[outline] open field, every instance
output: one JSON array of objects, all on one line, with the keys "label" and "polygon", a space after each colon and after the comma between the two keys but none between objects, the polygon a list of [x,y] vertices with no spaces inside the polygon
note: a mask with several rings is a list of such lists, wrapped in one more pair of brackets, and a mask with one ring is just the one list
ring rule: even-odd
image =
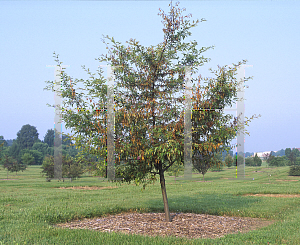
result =
[{"label": "open field", "polygon": [[[247,233],[230,234],[220,238],[210,239],[193,239],[170,237],[146,237],[138,235],[130,235],[111,232],[104,232],[82,229],[69,229],[54,227],[55,224],[62,223],[78,219],[98,217],[108,214],[115,214],[127,211],[163,213],[163,204],[159,182],[148,186],[143,192],[139,186],[125,184],[119,185],[101,180],[99,178],[86,176],[78,180],[61,182],[56,181],[48,182],[40,175],[40,166],[33,166],[22,172],[10,174],[6,181],[6,171],[0,169],[0,244],[157,244],[299,244],[300,239],[300,177],[292,177],[288,176],[289,167],[272,168],[258,167],[246,167],[246,178],[254,178],[254,180],[232,180],[235,176],[235,168],[226,168],[220,172],[208,172],[205,176],[206,182],[200,182],[203,176],[199,174],[193,174],[193,181],[177,180],[175,185],[174,177],[165,177],[170,208],[171,213],[191,213],[240,217],[262,218],[276,221],[273,224]],[[245,194],[298,194],[299,197],[277,197],[273,195],[261,196],[250,196]],[[91,187],[78,189],[66,187],[79,187]]]}]

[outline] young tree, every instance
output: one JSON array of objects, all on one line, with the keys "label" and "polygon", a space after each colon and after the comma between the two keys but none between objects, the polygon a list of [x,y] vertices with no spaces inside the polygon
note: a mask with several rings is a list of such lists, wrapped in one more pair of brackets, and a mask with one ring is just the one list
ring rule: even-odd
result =
[{"label": "young tree", "polygon": [[195,153],[192,160],[193,164],[193,168],[197,170],[197,171],[203,175],[203,182],[204,180],[204,176],[207,172],[210,167],[211,169],[213,156],[212,152],[209,156],[209,154],[201,154],[199,151]]},{"label": "young tree", "polygon": [[[62,158],[62,174],[63,178],[68,178],[75,179],[80,177],[83,173],[83,169],[81,165],[77,160],[73,158],[68,155],[63,155]],[[41,173],[47,177],[47,181],[49,181],[50,182],[53,177],[54,179],[54,157],[49,155],[47,155],[44,159],[43,163],[41,167],[43,169]]]},{"label": "young tree", "polygon": [[262,162],[262,161],[257,155],[257,153],[256,153],[253,159],[255,167],[256,166],[261,166]]},{"label": "young tree", "polygon": [[245,157],[245,165],[248,166],[255,166],[254,161],[255,160],[251,157],[247,157],[246,159]]},{"label": "young tree", "polygon": [[169,175],[173,175],[175,179],[175,184],[176,182],[176,177],[178,177],[180,173],[182,173],[184,170],[184,166],[180,164],[173,164],[168,170]]},{"label": "young tree", "polygon": [[27,165],[30,165],[34,164],[35,160],[35,158],[29,153],[25,153],[22,157],[22,162]]},{"label": "young tree", "polygon": [[234,160],[232,156],[228,154],[225,158],[225,164],[229,167],[233,166]]},{"label": "young tree", "polygon": [[43,173],[42,177],[43,176],[45,176],[47,177],[47,181],[51,182],[49,181],[54,178],[54,157],[52,155],[48,155],[44,157],[43,163],[41,167],[43,169],[41,173]]},{"label": "young tree", "polygon": [[7,171],[12,172],[16,172],[16,176],[17,174],[17,172],[26,170],[26,165],[20,162],[12,157],[6,155],[4,161],[3,167],[7,169]]},{"label": "young tree", "polygon": [[[130,39],[127,47],[107,36],[113,47],[109,48],[109,55],[102,55],[99,62],[106,62],[114,68],[115,82],[114,96],[115,108],[115,156],[116,176],[121,178],[120,181],[142,183],[145,189],[146,183],[152,183],[159,176],[163,198],[166,221],[171,221],[166,190],[164,174],[173,164],[183,164],[184,140],[184,97],[175,98],[174,94],[179,92],[183,95],[185,80],[185,69],[189,65],[191,74],[196,74],[199,67],[209,60],[203,57],[203,52],[212,47],[197,49],[197,41],[184,42],[185,38],[191,35],[189,29],[197,25],[199,20],[191,22],[186,19],[190,16],[182,16],[183,9],[177,8],[178,4],[170,9],[171,19],[161,9],[159,14],[163,19],[164,41],[156,46],[144,47],[138,41]],[[64,99],[62,109],[62,118],[67,128],[71,128],[74,133],[71,137],[77,147],[91,154],[106,158],[107,136],[107,119],[106,110],[109,105],[106,94],[109,88],[105,85],[105,79],[102,75],[103,71],[99,68],[99,79],[87,69],[91,79],[86,81],[75,79],[74,81],[62,71],[62,95]],[[200,110],[196,117],[204,123],[200,129],[195,129],[194,135],[204,136],[193,145],[193,149],[197,149],[206,155],[210,152],[214,152],[232,138],[232,133],[241,128],[236,117],[231,124],[227,125],[229,118],[217,112],[213,113],[206,113]],[[232,68],[220,67],[215,73],[218,79],[212,80],[201,92],[199,88],[192,101],[193,107],[202,106],[206,108],[219,108],[221,112],[227,102],[226,99],[232,102],[232,94],[236,94],[236,89],[238,82],[235,78],[236,67],[246,62],[240,62]],[[50,85],[45,89],[54,89],[54,82],[46,82]],[[200,85],[201,75],[196,80],[192,79],[192,83],[197,80]],[[83,81],[84,86],[75,86]],[[56,55],[58,65],[62,64]],[[228,81],[232,81],[231,85],[227,86]]]}]

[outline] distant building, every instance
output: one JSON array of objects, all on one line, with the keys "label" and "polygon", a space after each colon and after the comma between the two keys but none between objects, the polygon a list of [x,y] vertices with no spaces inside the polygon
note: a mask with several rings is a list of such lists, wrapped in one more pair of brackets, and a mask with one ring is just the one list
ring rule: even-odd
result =
[{"label": "distant building", "polygon": [[265,155],[265,154],[269,154],[272,152],[270,151],[267,151],[263,152],[255,152],[253,156],[253,157],[257,154],[258,157],[263,160]]}]

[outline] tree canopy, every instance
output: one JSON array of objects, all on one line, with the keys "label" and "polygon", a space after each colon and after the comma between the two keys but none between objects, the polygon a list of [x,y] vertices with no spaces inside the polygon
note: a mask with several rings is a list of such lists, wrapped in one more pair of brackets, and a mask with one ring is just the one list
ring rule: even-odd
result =
[{"label": "tree canopy", "polygon": [[31,148],[35,142],[39,141],[38,136],[39,134],[35,126],[32,126],[28,124],[24,125],[23,125],[21,129],[17,134],[17,142],[20,147],[20,149]]},{"label": "tree canopy", "polygon": [[[231,67],[223,66],[212,72],[217,77],[213,79],[204,79],[200,76],[193,78],[192,74],[197,74],[199,67],[210,60],[203,57],[203,53],[212,47],[197,48],[197,41],[184,42],[185,38],[191,35],[190,29],[198,24],[199,20],[190,22],[188,18],[192,15],[181,15],[185,9],[180,9],[177,2],[176,6],[171,6],[169,16],[160,9],[158,14],[162,17],[164,40],[155,46],[145,47],[134,39],[129,39],[127,47],[107,36],[103,40],[108,50],[108,54],[100,56],[99,61],[107,63],[113,70],[115,85],[113,90],[114,94],[114,119],[115,131],[114,140],[115,148],[113,153],[115,158],[116,177],[120,181],[142,183],[145,189],[146,184],[156,180],[156,175],[159,176],[167,221],[171,221],[166,190],[164,174],[173,164],[184,165],[184,107],[186,103],[184,96],[187,76],[191,76],[191,82],[195,91],[192,96],[192,107],[198,111],[194,113],[192,135],[193,140],[192,149],[206,156],[222,150],[242,127],[238,117],[234,118],[222,114],[224,107],[235,101],[238,81],[235,77],[236,68],[247,61],[238,62]],[[105,84],[106,80],[103,75],[103,71],[100,67],[98,71],[99,79],[86,68],[86,72],[91,76],[89,80],[73,79],[62,70],[61,75],[61,88],[63,100],[62,109],[62,118],[67,128],[71,128],[74,133],[70,137],[78,148],[82,148],[84,152],[91,153],[103,158],[107,158],[107,142],[112,138],[108,131],[109,116],[107,110],[112,104],[107,95],[112,89]],[[49,85],[45,88],[54,91],[54,82],[46,81]],[[54,53],[58,65],[62,64]],[[201,87],[201,81],[208,84]],[[214,111],[208,111],[208,109],[219,109]],[[181,94],[176,98],[175,93]]]}]

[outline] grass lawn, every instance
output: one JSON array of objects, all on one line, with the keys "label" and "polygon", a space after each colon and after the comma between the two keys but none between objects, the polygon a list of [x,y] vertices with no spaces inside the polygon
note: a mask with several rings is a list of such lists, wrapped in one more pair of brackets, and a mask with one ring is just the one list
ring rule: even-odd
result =
[{"label": "grass lawn", "polygon": [[272,168],[258,167],[246,167],[246,177],[255,180],[245,180],[229,179],[235,177],[235,168],[226,168],[219,172],[208,172],[205,176],[206,182],[196,182],[202,180],[202,174],[193,174],[193,181],[178,180],[174,181],[174,177],[166,177],[167,193],[171,212],[187,212],[217,215],[263,218],[276,220],[275,224],[247,233],[231,234],[221,238],[213,239],[197,239],[191,240],[172,237],[147,237],[114,233],[105,233],[89,230],[73,230],[53,227],[54,224],[82,218],[98,217],[104,214],[115,214],[124,211],[136,210],[140,212],[163,212],[163,202],[159,182],[148,186],[141,192],[141,186],[122,184],[112,189],[90,190],[59,189],[58,187],[85,186],[116,186],[116,184],[107,182],[95,177],[84,176],[78,180],[61,182],[56,181],[46,182],[40,173],[40,166],[31,166],[26,171],[15,174],[9,173],[9,180],[5,180],[7,173],[1,167],[0,174],[0,244],[150,244],[273,244],[300,244],[300,197],[290,198],[243,196],[243,194],[253,193],[276,194],[300,194],[300,181],[283,181],[286,180],[300,180],[300,177],[292,177],[288,176],[289,167]]}]

